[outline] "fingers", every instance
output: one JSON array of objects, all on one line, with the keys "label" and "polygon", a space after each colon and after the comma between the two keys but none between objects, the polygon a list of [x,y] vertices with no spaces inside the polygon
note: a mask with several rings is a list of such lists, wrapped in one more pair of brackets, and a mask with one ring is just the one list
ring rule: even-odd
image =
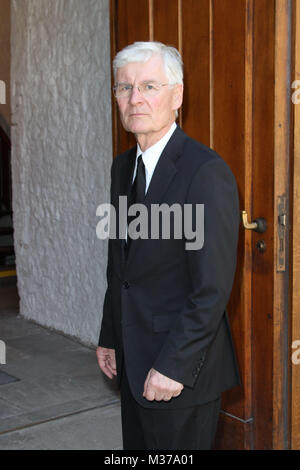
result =
[{"label": "fingers", "polygon": [[149,401],[155,401],[153,400],[160,401],[165,401],[165,402],[169,401],[173,398],[177,397],[181,394],[181,390],[179,391],[171,391],[168,389],[161,389],[158,387],[154,387],[150,384],[149,384],[144,394],[142,395]]},{"label": "fingers", "polygon": [[113,376],[117,375],[116,373],[116,369],[113,367],[112,366],[110,362],[110,358],[108,357],[104,358],[101,358],[99,362],[99,365],[101,369],[105,374],[105,375],[111,379],[113,378]]},{"label": "fingers", "polygon": [[145,381],[144,387],[144,391],[143,395],[147,400],[152,401],[154,400],[159,401],[168,401],[172,398],[178,397],[181,393],[183,389],[183,385],[161,374],[153,369],[151,369],[148,374]]},{"label": "fingers", "polygon": [[113,354],[111,351],[110,353],[106,358],[107,366],[111,371],[113,375],[116,375],[116,365],[115,354],[113,350]]},{"label": "fingers", "polygon": [[115,376],[117,375],[116,366],[115,354],[115,350],[113,349],[98,347],[96,350],[96,354],[99,366],[102,371],[107,377],[111,379]]},{"label": "fingers", "polygon": [[106,371],[108,371],[110,375],[109,377],[112,378],[117,375],[116,370],[116,368],[111,365],[110,360],[109,358],[108,358],[105,363],[105,367]]}]

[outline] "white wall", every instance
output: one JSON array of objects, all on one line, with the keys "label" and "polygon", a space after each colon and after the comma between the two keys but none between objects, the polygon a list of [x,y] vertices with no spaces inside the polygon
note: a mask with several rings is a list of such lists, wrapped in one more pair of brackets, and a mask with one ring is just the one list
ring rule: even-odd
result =
[{"label": "white wall", "polygon": [[109,17],[109,0],[13,0],[11,44],[12,56],[12,165],[14,222],[18,285],[21,302],[20,313],[25,317],[78,338],[88,344],[97,344],[106,282],[105,276],[108,242],[97,240],[95,230],[97,223],[96,208],[100,203],[109,201],[110,166],[112,157],[110,84]]}]

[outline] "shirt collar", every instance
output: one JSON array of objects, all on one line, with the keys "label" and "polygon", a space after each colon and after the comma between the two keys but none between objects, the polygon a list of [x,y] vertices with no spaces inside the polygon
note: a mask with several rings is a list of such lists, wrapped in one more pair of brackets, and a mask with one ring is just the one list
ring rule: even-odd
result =
[{"label": "shirt collar", "polygon": [[174,122],[167,133],[157,142],[152,146],[147,149],[143,153],[138,143],[137,145],[136,162],[139,155],[142,154],[142,157],[147,173],[152,174],[160,156],[173,133],[177,127],[177,124]]}]

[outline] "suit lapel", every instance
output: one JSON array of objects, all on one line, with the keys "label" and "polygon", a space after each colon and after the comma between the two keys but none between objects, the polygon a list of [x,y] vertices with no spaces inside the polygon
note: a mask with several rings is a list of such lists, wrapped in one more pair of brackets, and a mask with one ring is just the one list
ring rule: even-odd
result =
[{"label": "suit lapel", "polygon": [[[120,172],[120,187],[119,196],[126,196],[128,201],[129,194],[131,187],[136,157],[136,146],[128,151],[127,155],[124,156],[123,161],[121,165]],[[123,237],[120,240],[120,257],[124,267],[125,261],[125,245],[126,241]],[[119,222],[117,222],[117,234],[119,231]],[[117,205],[119,202],[117,200]]]},{"label": "suit lapel", "polygon": [[153,203],[157,204],[161,202],[165,193],[166,193],[171,182],[177,172],[176,160],[182,154],[182,145],[185,135],[181,129],[177,127],[162,153],[158,161],[151,179],[150,184],[145,199],[145,203],[149,209]]},{"label": "suit lapel", "polygon": [[[176,160],[181,156],[184,142],[187,137],[180,127],[177,127],[163,151],[158,161],[153,174],[146,194],[144,203],[149,211],[151,210],[151,204],[160,204],[162,201],[167,191],[170,184],[177,172]],[[124,194],[128,195],[130,189],[136,154],[136,147],[135,149],[134,156],[130,154],[126,171],[129,178],[129,184],[124,181],[122,176],[124,190]],[[140,245],[141,239],[136,239],[131,245],[126,264],[127,266],[132,263],[134,256]],[[122,248],[124,248],[124,244],[122,244]],[[124,249],[123,252],[124,257]]]}]

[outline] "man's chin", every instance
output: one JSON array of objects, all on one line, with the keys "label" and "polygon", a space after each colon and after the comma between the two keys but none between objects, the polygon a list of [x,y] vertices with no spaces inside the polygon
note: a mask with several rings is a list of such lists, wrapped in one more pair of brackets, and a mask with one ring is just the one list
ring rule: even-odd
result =
[{"label": "man's chin", "polygon": [[145,127],[137,125],[130,125],[124,128],[128,131],[136,135],[143,134],[145,134],[149,133],[149,129]]},{"label": "man's chin", "polygon": [[141,134],[148,133],[150,129],[149,128],[149,123],[147,123],[145,117],[140,116],[142,117],[136,117],[128,119],[127,122],[123,122],[123,125],[126,131],[130,132],[134,134]]}]

